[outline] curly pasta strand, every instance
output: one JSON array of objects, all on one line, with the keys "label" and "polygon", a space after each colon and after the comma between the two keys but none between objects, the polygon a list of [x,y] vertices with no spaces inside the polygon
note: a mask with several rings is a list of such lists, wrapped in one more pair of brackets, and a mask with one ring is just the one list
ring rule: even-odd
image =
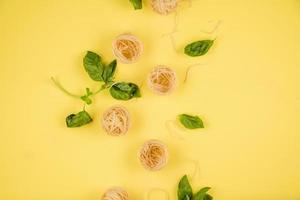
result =
[{"label": "curly pasta strand", "polygon": [[102,198],[102,200],[129,200],[129,196],[127,192],[123,189],[119,187],[113,187],[115,188],[111,188],[107,190],[104,194]]},{"label": "curly pasta strand", "polygon": [[129,34],[121,34],[123,35],[119,35],[113,42],[112,46],[114,55],[115,55],[117,59],[126,64],[128,64],[136,62],[138,58],[139,58],[143,51],[143,46],[141,42],[136,36]]},{"label": "curly pasta strand", "polygon": [[124,108],[119,106],[115,106],[110,108],[103,114],[102,125],[107,134],[114,136],[120,136],[126,134],[129,128],[130,124],[130,117],[128,111]]},{"label": "curly pasta strand", "polygon": [[146,142],[145,142],[141,149],[139,153],[139,159],[143,167],[148,170],[153,171],[157,171],[161,169],[167,164],[168,158],[168,152],[166,146],[161,142],[157,140],[150,140]]}]

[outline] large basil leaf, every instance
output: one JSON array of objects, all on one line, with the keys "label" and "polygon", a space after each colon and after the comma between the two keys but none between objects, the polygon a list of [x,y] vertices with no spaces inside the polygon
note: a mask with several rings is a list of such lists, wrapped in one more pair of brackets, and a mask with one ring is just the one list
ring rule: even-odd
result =
[{"label": "large basil leaf", "polygon": [[103,72],[102,77],[105,83],[109,83],[113,82],[114,76],[116,69],[117,65],[117,61],[115,60],[113,60],[109,65],[105,67]]},{"label": "large basil leaf", "polygon": [[141,97],[140,91],[139,87],[136,84],[132,83],[121,82],[114,84],[110,89],[110,93],[113,98],[120,100],[127,100],[131,99],[135,97]]},{"label": "large basil leaf", "polygon": [[215,40],[201,40],[203,41],[198,41],[191,43],[186,46],[184,50],[185,54],[186,54],[193,57],[200,56],[201,56],[207,53],[211,46],[213,45],[214,41]]},{"label": "large basil leaf", "polygon": [[180,116],[179,114],[179,120],[184,127],[190,129],[204,128],[203,121],[197,116],[193,116],[185,114],[181,114]]},{"label": "large basil leaf", "polygon": [[191,186],[188,180],[187,175],[184,175],[181,179],[178,186],[177,197],[178,195],[178,200],[191,200],[193,196],[193,194]]},{"label": "large basil leaf", "polygon": [[84,67],[87,73],[89,74],[90,78],[94,80],[95,81],[103,81],[102,72],[103,74],[104,68],[104,67],[102,63],[101,58],[98,54],[94,53],[95,52],[88,51],[83,60]]},{"label": "large basil leaf", "polygon": [[206,194],[209,189],[211,188],[209,187],[205,187],[203,188],[195,194],[193,198],[191,199],[194,200],[211,200],[213,199],[212,196],[211,196],[207,194]]},{"label": "large basil leaf", "polygon": [[135,10],[138,9],[142,9],[142,0],[129,0],[133,6]]},{"label": "large basil leaf", "polygon": [[92,122],[92,119],[90,115],[85,111],[82,111],[76,114],[72,114],[68,116],[67,115],[66,121],[67,127],[73,128],[75,127],[79,127],[89,123]]}]

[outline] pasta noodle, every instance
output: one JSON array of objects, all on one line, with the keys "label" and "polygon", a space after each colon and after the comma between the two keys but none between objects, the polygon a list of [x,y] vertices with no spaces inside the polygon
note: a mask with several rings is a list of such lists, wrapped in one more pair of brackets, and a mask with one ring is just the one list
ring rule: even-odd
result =
[{"label": "pasta noodle", "polygon": [[143,46],[140,40],[135,36],[131,34],[121,34],[123,35],[119,35],[113,42],[112,46],[114,55],[115,55],[117,59],[126,64],[135,63],[140,56],[143,50]]},{"label": "pasta noodle", "polygon": [[115,188],[111,188],[107,190],[104,194],[102,198],[102,200],[129,200],[129,196],[127,192],[123,189],[119,187],[113,187]]},{"label": "pasta noodle", "polygon": [[175,11],[178,5],[178,0],[151,0],[151,5],[154,11],[162,15],[166,15]]},{"label": "pasta noodle", "polygon": [[145,142],[139,153],[139,159],[143,167],[148,170],[153,171],[157,171],[161,169],[167,164],[168,158],[168,152],[166,146],[161,142],[157,140],[148,140],[150,141]]},{"label": "pasta noodle", "polygon": [[176,75],[176,73],[171,69],[167,67],[163,66],[159,66],[157,67],[151,71],[148,77],[148,87],[153,91],[159,94],[167,94],[171,92],[175,89],[177,80]]},{"label": "pasta noodle", "polygon": [[124,108],[119,106],[115,106],[110,108],[105,112],[104,112],[102,121],[102,125],[107,134],[114,136],[120,136],[126,134],[129,128],[130,124],[130,117],[128,111]]}]

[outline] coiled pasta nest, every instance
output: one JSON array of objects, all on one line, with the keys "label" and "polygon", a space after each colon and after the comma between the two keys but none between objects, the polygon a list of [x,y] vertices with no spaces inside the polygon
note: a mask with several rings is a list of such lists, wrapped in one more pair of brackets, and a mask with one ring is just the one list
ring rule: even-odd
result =
[{"label": "coiled pasta nest", "polygon": [[113,42],[112,46],[114,55],[115,55],[117,59],[121,61],[123,63],[128,64],[136,62],[137,60],[140,56],[143,50],[143,46],[140,40],[135,36],[131,34],[121,34],[123,35],[119,35]]},{"label": "coiled pasta nest", "polygon": [[145,142],[140,150],[139,154],[139,158],[140,162],[145,169],[152,171],[156,171],[161,169],[167,164],[168,158],[168,152],[166,146],[161,142],[157,140],[150,140],[146,142]]},{"label": "coiled pasta nest", "polygon": [[127,192],[123,189],[119,187],[113,187],[115,188],[111,188],[107,190],[104,194],[102,198],[102,200],[129,200],[129,196]]},{"label": "coiled pasta nest", "polygon": [[118,106],[113,106],[104,112],[102,120],[102,125],[107,134],[114,136],[120,136],[126,134],[129,128],[130,124],[130,117],[128,112],[124,107]]},{"label": "coiled pasta nest", "polygon": [[160,14],[165,15],[166,15],[176,10],[176,9],[178,5],[178,0],[151,0],[151,5],[154,11]]},{"label": "coiled pasta nest", "polygon": [[175,89],[177,82],[176,73],[171,69],[165,66],[158,66],[152,70],[148,76],[148,81],[147,79],[148,86],[152,91],[157,93],[160,94],[167,94],[171,92]]}]

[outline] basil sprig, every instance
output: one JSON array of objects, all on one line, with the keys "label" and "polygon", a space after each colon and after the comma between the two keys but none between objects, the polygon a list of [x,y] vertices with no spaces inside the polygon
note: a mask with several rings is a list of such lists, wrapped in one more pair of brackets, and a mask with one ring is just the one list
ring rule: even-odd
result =
[{"label": "basil sprig", "polygon": [[123,82],[119,82],[115,84],[110,88],[110,93],[113,98],[120,100],[129,100],[135,97],[136,98],[141,97],[140,89],[139,88],[136,84],[132,83]]},{"label": "basil sprig", "polygon": [[[102,83],[98,90],[94,92],[91,91],[90,88],[86,88],[85,94],[81,96],[80,95],[76,95],[72,93],[67,90],[55,79],[52,76],[51,79],[56,86],[63,92],[68,95],[77,99],[81,99],[84,103],[88,105],[92,104],[92,97],[99,93],[101,91],[105,89],[110,88],[110,93],[113,98],[120,100],[127,100],[131,99],[135,97],[139,97],[141,96],[139,87],[133,83],[119,82],[115,84],[114,83],[115,74],[117,66],[117,62],[118,61],[114,60],[107,65],[103,62],[101,56],[96,53],[88,50],[83,60],[84,69],[92,80]],[[82,126],[91,122],[92,120],[91,116],[84,110],[76,114],[71,114],[67,116],[66,121],[67,127],[78,127]]]},{"label": "basil sprig", "polygon": [[211,195],[207,194],[208,190],[210,189],[209,187],[205,187],[201,189],[195,194],[193,196],[193,193],[192,188],[189,182],[187,175],[184,175],[181,179],[178,185],[177,195],[178,199],[179,200],[212,200],[213,198]]},{"label": "basil sprig", "polygon": [[206,54],[213,44],[214,42],[214,40],[200,40],[202,41],[197,41],[189,44],[185,47],[184,52],[186,54],[192,57],[201,56]]},{"label": "basil sprig", "polygon": [[179,120],[184,127],[188,129],[193,129],[204,128],[203,121],[199,118],[201,117],[195,116],[194,116],[186,114],[181,114],[178,116]]},{"label": "basil sprig", "polygon": [[135,10],[140,9],[142,9],[142,0],[129,0],[133,6]]},{"label": "basil sprig", "polygon": [[71,128],[78,127],[85,125],[93,121],[92,120],[92,119],[90,115],[84,110],[76,114],[72,114],[68,116],[67,115],[66,122],[67,127]]}]

